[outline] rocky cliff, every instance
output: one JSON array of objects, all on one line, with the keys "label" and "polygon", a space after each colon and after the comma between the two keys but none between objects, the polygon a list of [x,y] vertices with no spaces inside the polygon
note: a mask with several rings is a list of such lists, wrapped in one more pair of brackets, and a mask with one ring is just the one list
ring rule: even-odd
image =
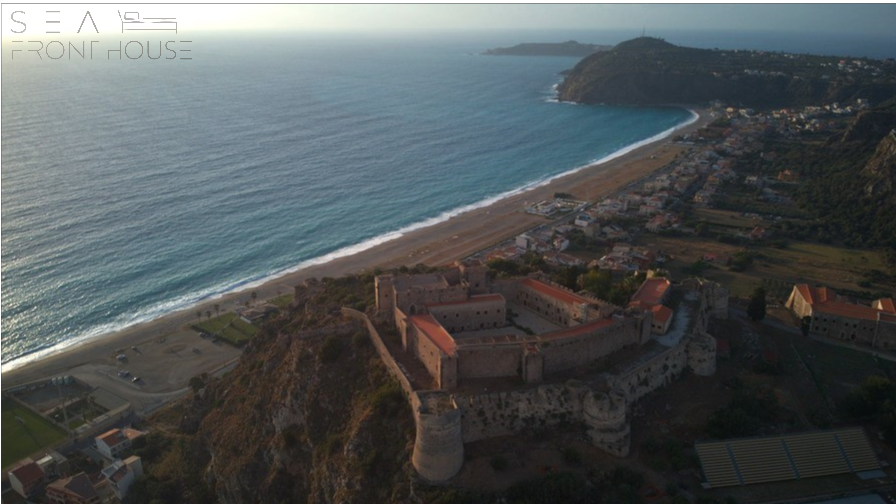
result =
[{"label": "rocky cliff", "polygon": [[880,141],[874,154],[862,171],[862,175],[868,179],[865,188],[866,195],[875,198],[894,198],[894,185],[896,185],[896,128]]},{"label": "rocky cliff", "polygon": [[728,103],[757,108],[811,105],[863,98],[878,102],[896,94],[896,81],[892,80],[893,67],[881,63],[886,75],[868,75],[853,73],[841,75],[825,65],[837,64],[834,58],[749,51],[731,51],[696,49],[677,46],[656,38],[642,37],[621,43],[609,51],[592,54],[578,64],[559,87],[560,99],[573,102],[642,105],[681,103],[699,103],[717,99]]}]

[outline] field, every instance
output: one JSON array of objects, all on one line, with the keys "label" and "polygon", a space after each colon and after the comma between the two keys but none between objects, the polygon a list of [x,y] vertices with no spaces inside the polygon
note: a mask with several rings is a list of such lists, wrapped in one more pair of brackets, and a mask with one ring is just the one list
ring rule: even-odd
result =
[{"label": "field", "polygon": [[[769,244],[759,244],[744,246],[721,243],[712,238],[688,237],[667,237],[648,235],[641,238],[642,243],[660,249],[673,257],[665,266],[676,279],[689,277],[688,268],[709,253],[730,257],[741,251],[746,250],[754,255],[753,263],[742,272],[732,272],[727,266],[719,264],[709,264],[702,274],[707,278],[718,281],[727,286],[734,297],[746,297],[757,287],[777,283],[790,287],[778,289],[788,293],[794,283],[824,284],[833,288],[859,291],[864,290],[858,284],[870,270],[888,270],[879,251],[789,240],[785,248],[777,248]],[[875,285],[871,290],[896,290],[896,285]]]},{"label": "field", "polygon": [[258,331],[257,327],[242,320],[235,313],[226,313],[224,314],[195,324],[195,326],[201,330],[216,336],[223,340],[236,346],[239,346],[249,341]]},{"label": "field", "polygon": [[58,427],[27,409],[20,406],[12,400],[3,398],[2,403],[2,466],[5,468],[23,458],[45,448],[52,446],[65,439],[66,433]]}]

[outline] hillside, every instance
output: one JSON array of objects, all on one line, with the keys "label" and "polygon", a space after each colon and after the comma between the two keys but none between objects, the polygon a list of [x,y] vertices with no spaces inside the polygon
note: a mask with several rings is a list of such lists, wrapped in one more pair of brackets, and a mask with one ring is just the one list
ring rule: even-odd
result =
[{"label": "hillside", "polygon": [[611,50],[590,55],[578,64],[559,87],[560,99],[573,102],[642,105],[680,103],[700,103],[716,100],[751,108],[790,107],[849,101],[862,98],[878,103],[896,94],[896,63],[861,59],[847,61],[834,57],[743,51],[698,49],[676,46],[658,38],[641,37],[618,44]]},{"label": "hillside", "polygon": [[584,44],[574,41],[569,41],[561,43],[524,43],[508,48],[496,48],[487,50],[482,53],[483,55],[504,56],[563,56],[584,57],[596,52],[609,50],[613,46],[606,45]]},{"label": "hillside", "polygon": [[360,324],[343,319],[334,308],[351,299],[364,299],[373,284],[353,277],[326,281],[321,292],[300,301],[299,308],[267,323],[248,345],[236,368],[222,379],[194,378],[194,395],[149,420],[149,444],[136,451],[143,457],[148,476],[132,494],[134,504],[154,501],[196,503],[304,502],[343,503],[396,502],[406,500],[409,489],[409,451],[414,435],[413,419],[400,388],[388,375]]}]

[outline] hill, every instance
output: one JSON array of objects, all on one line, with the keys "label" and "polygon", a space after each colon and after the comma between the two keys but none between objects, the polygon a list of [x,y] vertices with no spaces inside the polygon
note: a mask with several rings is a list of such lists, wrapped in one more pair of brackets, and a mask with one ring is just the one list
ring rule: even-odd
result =
[{"label": "hill", "polygon": [[569,41],[561,43],[525,43],[507,48],[497,48],[486,50],[481,54],[485,55],[508,56],[565,56],[584,57],[596,52],[609,50],[613,46],[606,45],[584,44],[573,41]]},{"label": "hill", "polygon": [[641,37],[618,44],[611,50],[592,54],[581,61],[568,75],[559,88],[561,100],[573,102],[642,105],[681,103],[700,103],[716,100],[758,109],[813,105],[824,103],[843,102],[864,98],[878,104],[896,94],[896,64],[889,60],[883,61],[752,51],[698,49],[677,46],[657,38]]}]

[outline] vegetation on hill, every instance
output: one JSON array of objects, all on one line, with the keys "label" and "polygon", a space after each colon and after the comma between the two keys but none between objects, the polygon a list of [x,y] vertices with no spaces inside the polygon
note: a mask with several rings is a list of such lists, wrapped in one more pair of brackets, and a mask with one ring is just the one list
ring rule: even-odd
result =
[{"label": "vegetation on hill", "polygon": [[510,56],[568,56],[583,57],[598,51],[605,51],[611,49],[613,46],[606,45],[584,44],[572,40],[560,43],[523,43],[512,47],[504,48],[497,48],[486,50],[482,54],[487,55]]},{"label": "vegetation on hill", "polygon": [[844,102],[862,98],[878,103],[896,94],[896,64],[862,59],[849,61],[849,67],[841,66],[841,58],[753,51],[695,49],[677,46],[658,38],[640,37],[619,44],[609,51],[592,54],[576,65],[559,88],[561,100],[589,103],[640,104],[700,103],[718,99],[728,103],[757,108],[815,105],[834,102]]}]

